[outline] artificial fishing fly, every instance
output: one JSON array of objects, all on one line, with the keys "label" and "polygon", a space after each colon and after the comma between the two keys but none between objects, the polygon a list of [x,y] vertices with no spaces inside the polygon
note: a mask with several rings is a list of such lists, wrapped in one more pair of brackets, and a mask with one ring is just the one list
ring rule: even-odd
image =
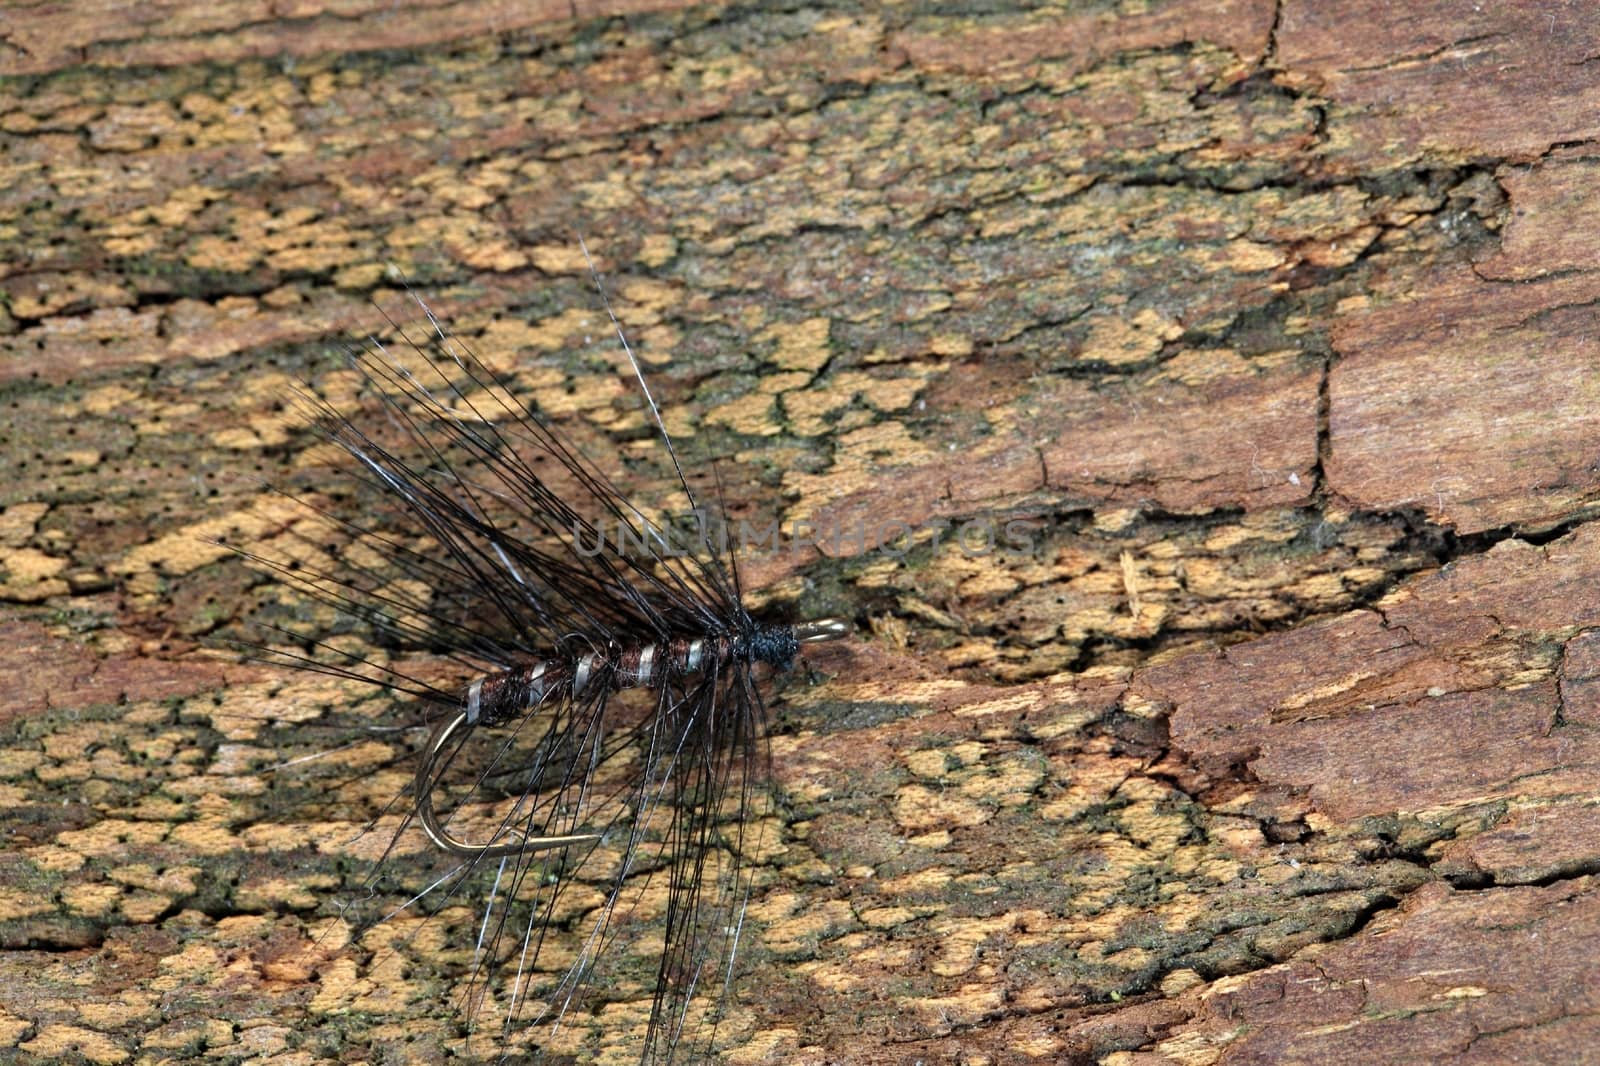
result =
[{"label": "artificial fishing fly", "polygon": [[[349,547],[308,566],[251,554],[257,566],[361,623],[380,641],[426,648],[453,664],[454,681],[316,641],[312,651],[275,650],[272,657],[300,668],[364,681],[414,698],[430,709],[401,832],[416,826],[454,865],[428,890],[448,901],[463,895],[473,873],[489,883],[475,954],[469,1011],[491,997],[503,1015],[502,1043],[541,1025],[554,1030],[579,1002],[595,965],[651,882],[665,927],[640,1062],[679,1059],[697,988],[726,986],[751,885],[746,829],[767,770],[767,710],[757,679],[758,664],[786,670],[805,644],[845,637],[852,627],[840,618],[791,625],[759,621],[743,605],[737,560],[700,522],[690,551],[680,551],[581,451],[450,336],[419,299],[430,330],[415,342],[391,321],[397,341],[370,343],[350,357],[384,417],[365,427],[329,400],[303,393],[313,426],[345,456],[347,469],[383,503],[362,519],[318,515]],[[639,365],[608,303],[606,307],[691,514],[703,517]],[[551,928],[559,920],[580,931],[573,962],[553,968],[543,956]],[[587,902],[571,890],[578,868],[599,868],[602,891]]]}]

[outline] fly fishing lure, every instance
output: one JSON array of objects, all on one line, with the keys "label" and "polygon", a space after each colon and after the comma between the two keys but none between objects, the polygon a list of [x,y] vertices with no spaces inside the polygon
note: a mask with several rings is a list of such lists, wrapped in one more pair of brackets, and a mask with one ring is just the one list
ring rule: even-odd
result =
[{"label": "fly fishing lure", "polygon": [[[456,684],[386,660],[365,659],[318,640],[314,651],[274,650],[273,657],[303,669],[359,679],[422,701],[429,724],[400,831],[416,825],[455,865],[427,891],[448,900],[465,894],[468,876],[480,871],[489,883],[468,997],[496,999],[507,1042],[525,1026],[557,1026],[574,1005],[625,916],[650,887],[666,924],[640,1062],[670,1062],[679,1052],[697,988],[720,973],[726,987],[750,888],[745,827],[767,771],[767,710],[757,679],[758,664],[786,670],[806,644],[843,638],[852,626],[833,618],[792,625],[759,621],[743,605],[737,558],[700,522],[690,551],[679,550],[587,457],[453,338],[419,299],[430,330],[416,341],[390,320],[399,341],[386,345],[375,338],[350,357],[385,415],[366,429],[325,398],[304,393],[313,425],[347,457],[350,471],[385,501],[381,513],[353,520],[318,511],[352,546],[318,568],[251,555],[255,563],[397,644],[425,647],[455,664]],[[640,367],[607,300],[606,308],[691,514],[703,516]],[[552,981],[542,957],[553,922],[575,924],[582,946]],[[578,866],[601,868],[603,892],[575,922],[570,890]],[[619,531],[612,549],[600,550],[607,521]]]}]

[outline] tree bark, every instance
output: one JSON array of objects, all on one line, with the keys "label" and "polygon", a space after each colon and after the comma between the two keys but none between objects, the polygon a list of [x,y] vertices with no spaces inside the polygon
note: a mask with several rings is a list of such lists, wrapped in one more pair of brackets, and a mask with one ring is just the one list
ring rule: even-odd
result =
[{"label": "tree bark", "polygon": [[[373,736],[393,702],[360,686],[240,662],[218,647],[273,611],[281,590],[214,539],[271,553],[297,527],[275,484],[340,502],[318,477],[326,455],[284,402],[297,384],[348,397],[341,347],[419,321],[407,288],[644,499],[666,475],[577,241],[586,239],[679,448],[731,511],[814,532],[742,564],[753,604],[857,618],[863,634],[777,682],[773,810],[717,1047],[736,1063],[1586,1061],[1600,1043],[1600,730],[1599,374],[1595,362],[1600,29],[1579,7],[1182,0],[1064,11],[776,10],[655,3],[381,3],[281,13],[248,4],[19,9],[0,30],[0,346],[6,446],[0,450],[0,794],[7,842],[0,885],[0,1047],[22,1062],[417,1061],[495,1056],[498,1034],[462,1025],[475,916],[471,905],[365,928],[345,911],[389,839],[362,829],[406,786],[408,742]],[[552,1044],[582,1062],[637,1058],[650,987],[620,978]],[[423,879],[437,860],[405,836],[398,868]]]}]

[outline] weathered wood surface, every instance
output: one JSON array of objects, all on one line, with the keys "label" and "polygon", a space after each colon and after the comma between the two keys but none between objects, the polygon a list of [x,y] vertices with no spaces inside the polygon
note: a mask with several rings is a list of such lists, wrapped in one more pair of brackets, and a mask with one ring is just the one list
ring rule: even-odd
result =
[{"label": "weathered wood surface", "polygon": [[[618,372],[574,234],[595,248],[684,448],[721,459],[728,501],[818,523],[1029,518],[1041,523],[1033,552],[975,556],[924,528],[909,553],[850,538],[751,565],[775,597],[869,621],[862,640],[815,658],[826,683],[784,685],[785,733],[775,740],[779,808],[722,1037],[727,1062],[1593,1062],[1600,1046],[1600,545],[1591,521],[1600,497],[1600,227],[1595,220],[1600,28],[1583,5],[1177,2],[1054,12],[786,11],[649,4],[384,3],[16,9],[0,13],[1,634],[0,1054],[25,1062],[427,1062],[472,1055],[454,1007],[474,915],[383,926],[348,944],[339,915],[374,844],[354,831],[406,778],[377,743],[274,774],[266,767],[326,743],[321,716],[374,705],[350,688],[236,664],[205,649],[271,596],[261,579],[204,541],[219,534],[270,546],[285,524],[260,482],[296,478],[315,461],[279,403],[294,380],[338,387],[334,349],[403,304],[393,265],[487,358],[531,370],[575,432],[642,440],[640,409]],[[580,1057],[626,1062],[642,1026],[641,988],[622,983],[564,1036]]]}]

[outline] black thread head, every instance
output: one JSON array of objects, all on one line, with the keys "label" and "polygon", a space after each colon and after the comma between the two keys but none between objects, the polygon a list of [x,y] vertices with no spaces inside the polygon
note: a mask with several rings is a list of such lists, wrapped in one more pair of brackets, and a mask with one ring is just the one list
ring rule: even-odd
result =
[{"label": "black thread head", "polygon": [[748,654],[751,660],[766,663],[776,668],[785,670],[790,667],[799,651],[799,642],[791,625],[758,625],[747,640]]}]

